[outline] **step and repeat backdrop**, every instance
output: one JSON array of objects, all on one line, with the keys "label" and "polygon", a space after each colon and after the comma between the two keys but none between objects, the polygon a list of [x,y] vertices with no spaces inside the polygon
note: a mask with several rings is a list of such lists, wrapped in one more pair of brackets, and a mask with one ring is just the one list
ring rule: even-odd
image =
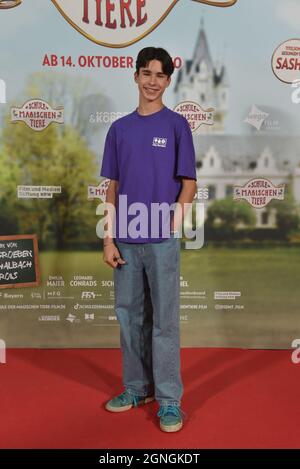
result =
[{"label": "step and repeat backdrop", "polygon": [[181,242],[181,297],[180,314],[182,346],[270,348],[289,348],[300,335],[300,34],[299,26],[300,2],[296,0],[164,0],[0,0],[0,339],[10,347],[119,347],[119,328],[114,309],[114,289],[112,271],[102,260],[101,220],[108,181],[100,177],[104,141],[111,122],[137,109],[138,90],[134,80],[135,63],[138,52],[146,46],[164,47],[173,58],[175,69],[170,86],[163,97],[165,105],[186,117],[192,130],[197,160],[198,190],[187,225],[189,234],[197,234],[197,243],[185,236]]}]

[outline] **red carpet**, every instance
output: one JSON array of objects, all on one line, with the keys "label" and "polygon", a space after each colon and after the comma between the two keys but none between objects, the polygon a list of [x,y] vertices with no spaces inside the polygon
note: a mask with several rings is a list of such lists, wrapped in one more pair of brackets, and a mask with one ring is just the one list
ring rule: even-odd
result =
[{"label": "red carpet", "polygon": [[291,351],[268,351],[226,349],[182,349],[182,367],[185,390],[182,407],[188,417],[183,429],[175,434],[164,434],[158,427],[156,413],[158,409],[156,402],[121,414],[111,414],[104,409],[103,403],[114,394],[122,391],[121,376],[121,352],[117,349],[88,349],[58,350],[16,349],[7,351],[7,363],[0,365],[1,386],[0,393],[1,424],[0,429],[0,448],[205,448],[300,448],[299,430],[300,414],[299,390],[300,366],[291,363]]}]

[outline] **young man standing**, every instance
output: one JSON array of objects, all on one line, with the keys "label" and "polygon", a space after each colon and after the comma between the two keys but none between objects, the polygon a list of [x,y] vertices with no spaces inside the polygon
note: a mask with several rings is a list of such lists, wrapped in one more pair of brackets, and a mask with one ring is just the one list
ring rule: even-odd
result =
[{"label": "young man standing", "polygon": [[[156,399],[159,404],[160,429],[167,432],[174,432],[182,429],[182,412],[180,408],[183,388],[180,371],[179,298],[180,274],[180,241],[177,233],[182,224],[187,205],[192,203],[197,189],[195,163],[195,154],[191,131],[185,118],[166,107],[162,101],[163,93],[170,84],[174,66],[170,55],[162,48],[148,47],[139,51],[134,78],[139,90],[139,104],[135,111],[111,124],[106,138],[101,175],[110,179],[105,201],[116,207],[116,234],[104,237],[104,261],[114,269],[115,308],[120,327],[120,337],[122,353],[124,392],[107,402],[106,409],[112,412],[121,412]],[[163,213],[161,218],[155,219],[153,207],[159,204],[170,207],[168,214]],[[142,203],[143,208],[138,230],[133,218],[134,208]],[[129,209],[125,216],[120,214],[124,198]]]}]

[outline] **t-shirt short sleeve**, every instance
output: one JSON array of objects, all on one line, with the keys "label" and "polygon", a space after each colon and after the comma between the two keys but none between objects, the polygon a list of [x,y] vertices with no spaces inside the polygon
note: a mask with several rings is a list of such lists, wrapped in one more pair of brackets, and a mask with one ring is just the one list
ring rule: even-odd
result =
[{"label": "t-shirt short sleeve", "polygon": [[180,126],[177,132],[177,158],[176,177],[185,177],[197,180],[196,171],[196,160],[192,134],[190,127],[187,120],[184,117],[180,122]]},{"label": "t-shirt short sleeve", "polygon": [[117,145],[116,130],[114,125],[111,125],[107,134],[105,142],[104,149],[102,164],[100,175],[109,179],[119,180],[119,172],[117,154]]}]

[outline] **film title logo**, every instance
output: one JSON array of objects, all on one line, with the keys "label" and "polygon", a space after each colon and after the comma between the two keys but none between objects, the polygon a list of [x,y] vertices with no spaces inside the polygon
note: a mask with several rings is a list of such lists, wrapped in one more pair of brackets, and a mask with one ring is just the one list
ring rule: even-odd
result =
[{"label": "film title logo", "polygon": [[46,102],[42,100],[38,99],[34,99],[26,102],[21,108],[15,107],[11,108],[11,123],[23,122],[34,131],[41,131],[47,128],[50,124],[55,123],[64,124],[64,107],[59,107],[54,109]]},{"label": "film title logo", "polygon": [[88,200],[100,199],[103,202],[105,202],[107,189],[110,182],[110,179],[105,179],[97,186],[88,186]]},{"label": "film title logo", "polygon": [[[130,1],[126,0],[52,0],[53,3],[66,20],[79,32],[92,41],[108,47],[126,47],[140,40],[154,30],[165,18],[170,12],[179,0],[150,1],[152,0],[134,0]],[[228,7],[235,4],[238,0],[231,0],[227,1],[221,0],[191,0],[204,4],[220,7]]]},{"label": "film title logo", "polygon": [[0,0],[0,9],[8,9],[13,8],[21,4],[22,0]]},{"label": "film title logo", "polygon": [[185,101],[178,104],[174,109],[174,111],[180,114],[187,119],[190,126],[192,132],[195,132],[202,124],[207,125],[214,125],[213,113],[215,109],[211,108],[205,110],[197,103],[189,101]]},{"label": "film title logo", "polygon": [[234,186],[234,192],[233,197],[235,200],[244,199],[254,208],[262,208],[266,206],[272,199],[283,200],[284,198],[284,189],[285,185],[281,184],[278,186],[273,185],[273,183],[267,179],[263,178],[256,178],[249,181],[243,186]]},{"label": "film title logo", "polygon": [[282,82],[290,84],[294,82],[295,80],[300,79],[300,39],[290,39],[279,45],[273,54],[272,59],[272,68],[275,75]]}]

